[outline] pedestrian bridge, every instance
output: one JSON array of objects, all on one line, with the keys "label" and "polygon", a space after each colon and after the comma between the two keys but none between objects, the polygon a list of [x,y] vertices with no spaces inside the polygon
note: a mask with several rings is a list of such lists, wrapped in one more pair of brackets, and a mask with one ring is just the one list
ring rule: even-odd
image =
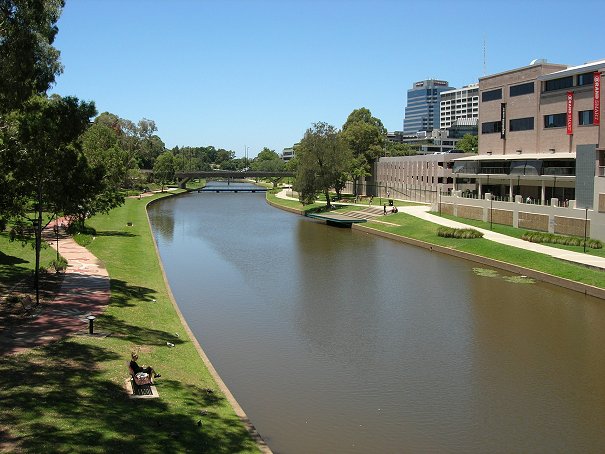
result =
[{"label": "pedestrian bridge", "polygon": [[272,180],[274,186],[280,179],[294,176],[294,172],[284,172],[252,171],[230,171],[216,170],[214,171],[199,171],[177,172],[176,177],[180,188],[185,188],[186,184],[189,180],[198,178],[211,179],[232,179],[237,180],[241,179],[260,178]]}]

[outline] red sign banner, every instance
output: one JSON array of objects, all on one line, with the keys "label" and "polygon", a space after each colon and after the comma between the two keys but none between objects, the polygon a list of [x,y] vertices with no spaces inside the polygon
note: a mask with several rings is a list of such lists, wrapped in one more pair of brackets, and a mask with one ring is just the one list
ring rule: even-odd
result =
[{"label": "red sign banner", "polygon": [[599,71],[594,72],[593,97],[594,101],[593,124],[596,125],[600,125],[600,99],[601,79],[601,75]]},{"label": "red sign banner", "polygon": [[567,115],[566,121],[567,119],[567,134],[572,136],[573,132],[573,97],[574,93],[572,92],[567,92],[567,107],[566,111]]}]

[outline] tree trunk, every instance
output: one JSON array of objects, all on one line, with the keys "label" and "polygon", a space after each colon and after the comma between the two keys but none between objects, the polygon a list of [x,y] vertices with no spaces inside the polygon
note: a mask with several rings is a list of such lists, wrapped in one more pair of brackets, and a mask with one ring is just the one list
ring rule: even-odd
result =
[{"label": "tree trunk", "polygon": [[331,208],[331,204],[329,190],[325,188],[324,193],[326,200],[326,208],[330,209]]},{"label": "tree trunk", "polygon": [[36,294],[36,305],[39,305],[40,301],[39,295],[40,285],[40,265],[41,243],[42,219],[42,196],[41,189],[39,189],[38,194],[37,208],[36,217],[36,224],[34,225],[35,237],[35,263],[34,282],[34,286]]}]

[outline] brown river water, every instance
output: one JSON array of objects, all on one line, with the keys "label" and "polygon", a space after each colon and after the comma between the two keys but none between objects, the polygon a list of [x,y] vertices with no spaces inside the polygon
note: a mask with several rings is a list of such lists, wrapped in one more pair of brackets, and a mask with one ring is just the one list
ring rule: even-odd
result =
[{"label": "brown river water", "polygon": [[263,194],[193,193],[160,201],[148,211],[170,286],[184,317],[220,375],[274,453],[580,452],[605,452],[605,302],[548,284],[520,282],[505,271],[478,269],[480,265],[347,229],[337,228],[267,206]]}]

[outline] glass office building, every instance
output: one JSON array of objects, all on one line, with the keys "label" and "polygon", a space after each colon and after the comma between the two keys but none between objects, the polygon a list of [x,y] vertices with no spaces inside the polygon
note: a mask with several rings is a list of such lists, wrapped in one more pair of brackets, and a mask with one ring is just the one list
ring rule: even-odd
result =
[{"label": "glass office building", "polygon": [[429,132],[439,128],[440,118],[440,93],[444,91],[453,90],[455,87],[450,87],[447,81],[431,79],[414,83],[412,88],[407,91],[407,105],[405,109],[405,116],[403,126],[403,131],[405,135],[414,134],[420,131],[425,131]]}]

